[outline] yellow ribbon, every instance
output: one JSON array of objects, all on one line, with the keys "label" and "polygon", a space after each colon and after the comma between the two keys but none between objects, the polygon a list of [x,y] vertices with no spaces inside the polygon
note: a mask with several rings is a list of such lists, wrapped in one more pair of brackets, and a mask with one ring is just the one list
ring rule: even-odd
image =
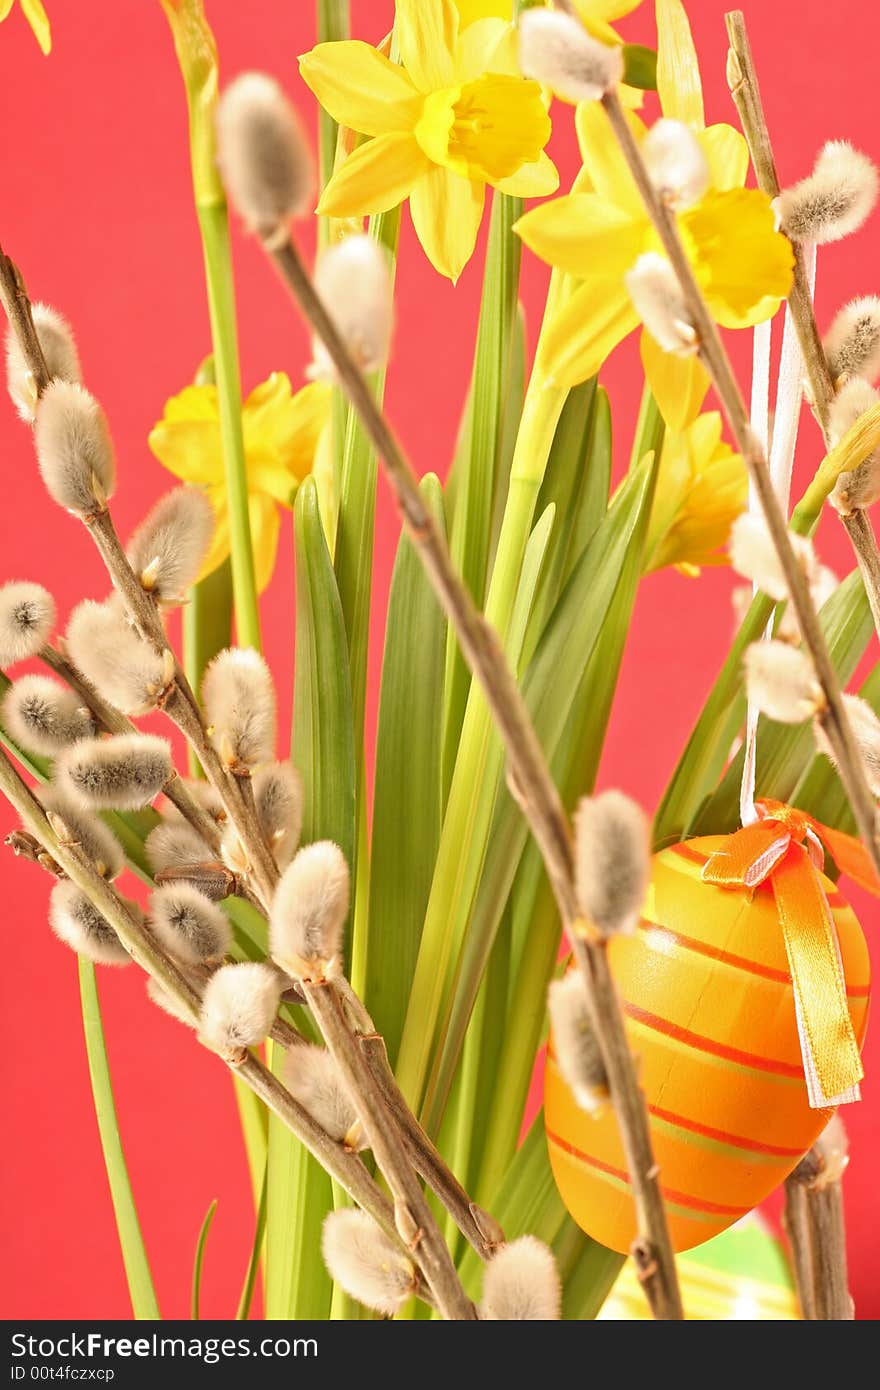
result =
[{"label": "yellow ribbon", "polygon": [[724,887],[754,888],[769,879],[773,890],[791,973],[811,1105],[821,1107],[838,1101],[856,1090],[864,1072],[850,1017],[835,927],[820,877],[826,848],[841,870],[871,892],[880,895],[880,881],[863,846],[852,837],[831,829],[803,812],[774,801],[757,802],[760,819],[727,837],[723,848],[713,854],[703,868],[703,880]]}]

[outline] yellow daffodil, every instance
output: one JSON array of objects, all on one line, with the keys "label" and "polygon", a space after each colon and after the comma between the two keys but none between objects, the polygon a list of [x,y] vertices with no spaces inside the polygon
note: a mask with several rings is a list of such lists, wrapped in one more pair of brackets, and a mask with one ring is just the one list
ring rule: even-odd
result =
[{"label": "yellow daffodil", "polygon": [[503,19],[488,17],[460,29],[459,14],[452,0],[396,0],[396,31],[401,63],[394,63],[363,42],[353,41],[320,44],[299,61],[303,78],[335,121],[369,138],[346,158],[324,190],[317,212],[339,219],[383,212],[408,199],[414,227],[428,258],[440,273],[456,280],[473,252],[483,209],[486,185],[520,196],[544,196],[558,187],[557,170],[543,151],[552,129],[539,85],[518,75],[514,31]]},{"label": "yellow daffodil", "polygon": [[[576,122],[583,167],[571,193],[529,211],[515,227],[527,245],[544,260],[574,276],[543,336],[541,355],[545,370],[562,384],[574,384],[593,375],[615,346],[640,323],[623,279],[642,252],[662,249],[602,106],[593,102],[578,107]],[[793,264],[792,245],[775,228],[770,201],[761,191],[745,188],[749,159],[743,135],[725,123],[704,128],[701,87],[690,32],[680,0],[658,0],[658,89],[664,115],[687,123],[695,130],[710,168],[710,187],[698,204],[678,214],[677,223],[690,261],[713,317],[725,328],[749,327],[773,315],[790,289]],[[669,356],[646,331],[642,338],[642,356],[647,378],[669,427],[678,432],[694,420],[707,391],[707,376],[696,357]],[[638,141],[647,130],[636,115],[627,115]]]},{"label": "yellow daffodil", "polygon": [[[619,38],[610,23],[629,14],[641,4],[643,0],[574,0],[574,6],[584,26],[596,37],[609,44],[621,42]],[[500,18],[510,22],[513,17],[513,0],[456,0],[456,7],[459,12],[462,29],[469,24],[488,17]]]},{"label": "yellow daffodil", "polygon": [[[41,0],[19,0],[21,10],[33,32],[43,53],[48,54],[51,49],[51,33],[49,19]],[[4,21],[10,14],[16,0],[0,0],[0,22]]]},{"label": "yellow daffodil", "polygon": [[722,440],[722,420],[718,411],[699,415],[682,433],[668,433],[663,446],[645,552],[644,569],[645,573],[672,565],[688,576],[698,575],[700,566],[728,563],[726,547],[733,523],[746,506],[748,483],[744,461]]},{"label": "yellow daffodil", "polygon": [[[249,500],[249,509],[257,587],[261,593],[270,581],[275,561],[280,523],[278,506],[291,508],[299,482],[312,470],[322,433],[330,417],[330,388],[324,383],[311,383],[294,395],[287,375],[275,372],[244,401],[242,415]],[[217,524],[212,544],[203,566],[202,577],[218,567],[230,553],[229,525],[216,386],[190,386],[167,401],[164,413],[149,435],[149,446],[162,465],[185,482],[203,488],[214,506]]]}]

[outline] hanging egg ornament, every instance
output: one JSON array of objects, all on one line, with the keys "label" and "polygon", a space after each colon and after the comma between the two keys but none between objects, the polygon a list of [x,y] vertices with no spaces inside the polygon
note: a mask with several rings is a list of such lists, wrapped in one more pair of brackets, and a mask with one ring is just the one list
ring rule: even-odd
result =
[{"label": "hanging egg ornament", "polygon": [[[811,1108],[795,1000],[792,960],[798,979],[799,1011],[811,1038],[847,1033],[857,1069],[867,1021],[871,977],[866,942],[854,913],[839,889],[818,869],[819,837],[847,872],[862,861],[857,843],[773,802],[778,854],[759,849],[757,872],[743,874],[756,884],[707,882],[705,866],[732,863],[749,832],[690,840],[656,854],[640,925],[632,935],[613,938],[607,948],[647,1106],[674,1248],[681,1252],[712,1238],[748,1213],[785,1179],[828,1122],[831,1108]],[[597,1116],[580,1109],[556,1065],[551,1037],[545,1079],[545,1119],[551,1163],[557,1185],[572,1217],[587,1234],[613,1250],[628,1252],[637,1230],[623,1150],[613,1108],[608,1104]],[[829,949],[839,981],[838,1017],[826,999],[818,1021],[816,999],[807,995],[823,972],[812,969],[823,892]],[[870,866],[858,880],[877,891]],[[766,841],[774,833],[763,824],[753,830]]]}]

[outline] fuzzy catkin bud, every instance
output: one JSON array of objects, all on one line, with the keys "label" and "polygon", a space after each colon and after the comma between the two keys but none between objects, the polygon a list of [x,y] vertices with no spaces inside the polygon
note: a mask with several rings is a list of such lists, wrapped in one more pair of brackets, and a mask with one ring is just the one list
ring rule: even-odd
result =
[{"label": "fuzzy catkin bud", "polygon": [[[227,818],[227,812],[220,793],[208,781],[198,778],[181,778],[181,785],[187,789],[191,796],[206,814],[219,825],[223,825]],[[163,814],[167,820],[182,820],[183,816],[176,806],[170,803],[163,809]]]},{"label": "fuzzy catkin bud", "polygon": [[[32,320],[50,378],[76,383],[81,381],[81,369],[73,334],[69,324],[60,313],[45,304],[35,303],[32,307]],[[16,335],[10,327],[7,333],[7,385],[11,399],[22,419],[31,424],[34,420],[37,402],[37,394],[32,372],[22,352]]]},{"label": "fuzzy catkin bud", "polygon": [[228,196],[251,231],[266,240],[283,231],[290,218],[302,215],[308,210],[313,190],[313,173],[311,155],[297,113],[275,80],[257,71],[239,75],[222,93],[216,114],[217,158]]},{"label": "fuzzy catkin bud", "polygon": [[196,1028],[196,1021],[189,1011],[183,1006],[170,994],[164,988],[154,977],[148,977],[146,985],[147,994],[152,1003],[177,1021],[190,1028]]},{"label": "fuzzy catkin bud", "polygon": [[201,1040],[231,1063],[241,1063],[247,1049],[265,1042],[275,1018],[281,998],[281,979],[271,967],[263,963],[247,962],[222,966],[209,980],[203,996],[199,1030]]},{"label": "fuzzy catkin bud", "polygon": [[859,376],[853,376],[840,384],[836,394],[829,406],[828,428],[832,444],[837,444],[860,417],[880,401],[880,393],[866,380]]},{"label": "fuzzy catkin bud", "polygon": [[580,1107],[590,1113],[596,1113],[604,1107],[609,1095],[606,1073],[590,1015],[584,982],[577,970],[570,970],[564,977],[551,983],[547,994],[553,1034],[554,1052],[560,1070]]},{"label": "fuzzy catkin bud", "polygon": [[[880,798],[880,720],[868,702],[858,696],[843,694],[843,699],[853,736],[860,752],[865,776],[874,795]],[[833,748],[821,723],[818,719],[813,728],[818,749],[837,767],[837,762]]]},{"label": "fuzzy catkin bud", "polygon": [[[753,582],[767,595],[777,601],[788,600],[789,591],[782,565],[763,516],[751,513],[742,513],[732,527],[729,549],[731,564],[736,571]],[[790,532],[789,538],[797,560],[807,580],[811,585],[818,569],[814,550],[809,540]]]},{"label": "fuzzy catkin bud", "polygon": [[781,228],[792,240],[822,244],[838,240],[858,230],[872,211],[877,199],[878,173],[872,161],[845,141],[829,141],[820,151],[812,174],[790,188],[783,190],[774,203]]},{"label": "fuzzy catkin bud", "polygon": [[102,877],[112,880],[120,874],[124,866],[124,858],[121,845],[107,825],[100,818],[79,806],[65,787],[53,781],[41,791],[40,799],[55,831],[62,843],[78,847]]},{"label": "fuzzy catkin bud", "polygon": [[293,1097],[311,1117],[331,1138],[358,1152],[366,1146],[360,1128],[355,1108],[338,1067],[328,1050],[321,1046],[308,1044],[290,1049],[285,1063],[284,1080],[288,1090]]},{"label": "fuzzy catkin bud", "polygon": [[415,1269],[403,1250],[383,1232],[370,1215],[358,1209],[342,1209],[331,1213],[325,1218],[322,1235],[322,1252],[325,1264],[331,1276],[349,1295],[368,1307],[388,1316],[394,1316],[415,1290]]},{"label": "fuzzy catkin bud", "polygon": [[50,898],[49,916],[50,924],[55,935],[77,953],[96,964],[111,965],[124,965],[129,963],[131,958],[112,927],[77,886],[69,880],[61,880],[54,885]]},{"label": "fuzzy catkin bud", "polygon": [[138,715],[155,708],[170,681],[173,663],[169,655],[158,654],[153,647],[139,636],[127,621],[121,607],[112,601],[102,603],[85,599],[72,612],[65,637],[68,654],[79,671],[109,703],[125,714]]},{"label": "fuzzy catkin bud", "polygon": [[137,810],[149,805],[160,792],[173,774],[170,743],[160,737],[144,734],[125,734],[102,739],[83,740],[64,752],[59,760],[59,772],[78,799],[87,807],[98,809]]},{"label": "fuzzy catkin bud", "polygon": [[147,859],[154,876],[169,869],[209,862],[214,857],[210,848],[194,828],[181,818],[165,819],[153,829],[146,838],[144,847]]},{"label": "fuzzy catkin bud", "polygon": [[251,648],[230,648],[219,653],[208,666],[203,679],[202,694],[212,739],[222,758],[230,766],[251,767],[271,760],[274,752],[276,717],[275,693],[271,674],[263,658]]},{"label": "fuzzy catkin bud", "polygon": [[145,590],[164,603],[179,601],[197,578],[214,531],[215,517],[213,506],[205,494],[197,488],[182,486],[172,490],[158,501],[131,536],[126,552],[130,563]]},{"label": "fuzzy catkin bud", "polygon": [[648,822],[643,811],[632,799],[617,791],[611,790],[594,797],[581,799],[575,815],[575,884],[578,903],[588,923],[605,936],[631,932],[637,923],[650,872],[650,842]]},{"label": "fuzzy catkin bud", "polygon": [[258,768],[253,777],[254,799],[258,818],[265,837],[271,848],[277,865],[282,871],[290,863],[296,851],[301,831],[303,802],[301,777],[289,762],[277,762]]},{"label": "fuzzy catkin bud", "polygon": [[627,289],[638,314],[649,332],[664,351],[678,355],[691,355],[697,350],[698,341],[678,278],[669,262],[660,253],[648,252],[639,257],[634,266],[624,277]]},{"label": "fuzzy catkin bud", "polygon": [[320,979],[339,970],[342,934],[349,907],[349,869],[341,850],[334,842],[320,841],[301,849],[282,875],[275,892],[270,915],[270,951],[277,964],[290,975],[306,979]]},{"label": "fuzzy catkin bud", "polygon": [[825,704],[822,688],[818,681],[810,658],[803,652],[777,640],[755,642],[747,648],[744,659],[748,697],[763,714],[776,721],[786,723],[801,723],[819,711]]},{"label": "fuzzy catkin bud", "polygon": [[191,885],[179,883],[172,886],[158,888],[152,895],[150,901],[150,922],[156,935],[173,957],[186,964],[206,964],[221,961],[231,948],[232,936],[230,924],[222,909]]},{"label": "fuzzy catkin bud", "polygon": [[39,675],[28,675],[17,680],[7,691],[2,704],[3,716],[10,734],[24,749],[51,757],[79,739],[94,735],[95,728],[91,715],[75,692],[50,678]]},{"label": "fuzzy catkin bud", "polygon": [[533,1236],[525,1235],[502,1246],[485,1267],[481,1316],[485,1320],[558,1320],[561,1312],[561,1284],[554,1256],[548,1246]]},{"label": "fuzzy catkin bud", "polygon": [[102,510],[115,488],[115,465],[113,448],[105,416],[95,398],[78,384],[57,380],[50,383],[42,395],[37,408],[35,426],[35,445],[39,468],[49,494],[58,505],[83,518],[87,518]]},{"label": "fuzzy catkin bud", "polygon": [[681,121],[665,118],[656,122],[648,131],[642,143],[641,150],[653,186],[667,204],[676,210],[685,210],[699,201],[709,185],[710,175],[709,165],[700,142],[693,130]]},{"label": "fuzzy catkin bud", "polygon": [[836,380],[856,376],[874,380],[880,372],[880,297],[866,296],[851,301],[840,309],[823,339],[823,343],[832,377]]},{"label": "fuzzy catkin bud", "polygon": [[623,79],[623,56],[619,47],[606,45],[591,36],[573,16],[563,13],[537,8],[527,10],[519,20],[519,60],[523,74],[552,89],[558,97],[574,102],[598,100]]},{"label": "fuzzy catkin bud", "polygon": [[56,620],[56,606],[52,595],[41,585],[27,581],[12,581],[0,587],[0,666],[5,667],[35,656],[49,639]]},{"label": "fuzzy catkin bud", "polygon": [[[329,247],[319,256],[315,271],[315,288],[350,354],[363,372],[377,371],[387,360],[392,330],[393,296],[391,278],[385,252],[373,238],[364,234],[354,234]],[[309,375],[314,378],[335,380],[335,368],[323,344],[317,337],[313,347],[314,359]]]},{"label": "fuzzy catkin bud", "polygon": [[[839,579],[835,572],[825,565],[817,564],[810,580],[810,594],[815,608],[820,611],[839,586]],[[803,641],[800,626],[793,604],[789,603],[785,607],[776,629],[775,636],[779,639],[797,646]],[[752,594],[750,588],[747,592],[750,603]]]},{"label": "fuzzy catkin bud", "polygon": [[[880,499],[880,450],[875,450],[852,469],[839,474],[829,498],[830,503],[844,517],[855,510],[868,508]],[[832,444],[836,445],[863,414],[880,402],[880,394],[863,377],[853,376],[843,382],[830,406],[828,424],[829,433]]]}]

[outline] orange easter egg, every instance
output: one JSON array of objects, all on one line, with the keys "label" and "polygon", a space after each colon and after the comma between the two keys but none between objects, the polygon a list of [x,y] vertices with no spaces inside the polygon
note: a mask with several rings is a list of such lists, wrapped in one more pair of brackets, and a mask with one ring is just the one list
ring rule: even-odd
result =
[{"label": "orange easter egg", "polygon": [[[652,1135],[675,1250],[684,1251],[713,1237],[752,1209],[780,1184],[819,1135],[832,1112],[809,1108],[788,961],[770,882],[753,890],[716,886],[701,879],[702,866],[727,837],[705,837],[666,849],[655,856],[643,916],[636,933],[611,941],[610,958],[648,1106]],[[607,1105],[596,1119],[578,1107],[555,1062],[551,1038],[545,1078],[545,1118],[550,1158],[557,1185],[572,1217],[585,1232],[609,1248],[626,1253],[637,1231],[625,1160],[613,1110]],[[855,915],[836,885],[821,877],[838,936],[851,1020],[860,1047],[866,1030],[870,988],[867,945]]]}]

